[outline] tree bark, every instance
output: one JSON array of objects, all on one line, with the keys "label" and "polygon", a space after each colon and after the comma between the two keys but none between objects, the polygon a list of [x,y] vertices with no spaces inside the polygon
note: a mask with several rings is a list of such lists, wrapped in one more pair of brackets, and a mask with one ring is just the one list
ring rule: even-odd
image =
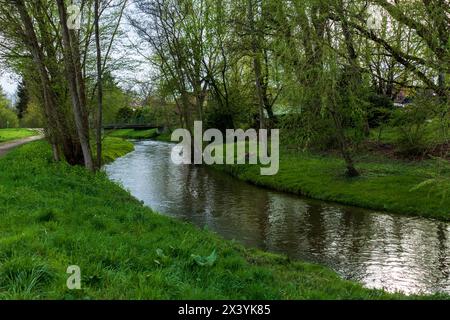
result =
[{"label": "tree bark", "polygon": [[79,68],[79,63],[76,63],[75,59],[79,59],[79,54],[77,57],[75,47],[77,46],[72,43],[77,40],[72,38],[67,23],[67,14],[64,0],[57,0],[57,3],[62,31],[62,35],[64,51],[64,59],[67,79],[69,84],[69,90],[71,97],[75,122],[84,158],[84,162],[87,169],[94,170],[94,166],[89,141],[89,131],[86,127],[84,111],[85,108],[82,103],[86,100],[82,96],[84,87],[83,80],[78,76],[82,73],[77,70],[77,65]]}]

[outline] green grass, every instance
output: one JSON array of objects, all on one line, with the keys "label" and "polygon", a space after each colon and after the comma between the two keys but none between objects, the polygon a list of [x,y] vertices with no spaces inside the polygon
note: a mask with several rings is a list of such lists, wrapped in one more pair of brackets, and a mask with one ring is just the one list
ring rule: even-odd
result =
[{"label": "green grass", "polygon": [[37,135],[37,132],[29,129],[16,128],[18,129],[0,129],[0,143],[13,140],[24,138]]},{"label": "green grass", "polygon": [[418,215],[448,221],[450,220],[450,196],[442,197],[438,186],[426,186],[417,190],[411,190],[424,181],[431,178],[436,169],[430,161],[411,163],[392,160],[381,160],[369,157],[359,159],[357,166],[361,173],[361,177],[353,178],[347,178],[344,174],[344,162],[339,158],[332,156],[321,156],[308,153],[298,153],[281,151],[280,162],[280,169],[277,175],[271,176],[261,176],[259,166],[253,165],[237,165],[223,166],[215,165],[214,168],[227,172],[240,179],[258,185],[273,189],[307,196],[316,199],[332,201],[372,209],[412,215]]},{"label": "green grass", "polygon": [[[106,137],[103,141],[103,147],[102,158],[103,163],[109,163],[120,157],[121,157],[130,152],[134,150],[134,145],[131,143],[121,138],[111,137]],[[94,154],[94,158],[96,154],[95,148],[93,148]]]},{"label": "green grass", "polygon": [[128,129],[118,129],[120,130],[115,130],[108,133],[106,134],[109,136],[113,137],[117,137],[127,139],[149,139],[154,138],[159,135],[158,134],[157,129],[140,130]]},{"label": "green grass", "polygon": [[[41,141],[22,146],[0,159],[0,298],[7,299],[222,299],[367,299],[406,298],[400,294],[392,295],[376,290],[365,289],[358,284],[340,279],[335,273],[324,267],[292,261],[283,256],[246,249],[236,243],[225,240],[208,231],[199,229],[190,224],[182,222],[154,213],[132,197],[118,185],[110,181],[104,172],[91,173],[80,167],[71,167],[64,163],[51,162],[51,152],[47,142]],[[66,289],[66,270],[69,265],[80,265],[82,276],[82,290],[74,291]],[[105,152],[110,157],[126,153],[130,148],[125,142],[120,149],[118,141],[108,141]],[[218,259],[206,259],[214,250]]]}]

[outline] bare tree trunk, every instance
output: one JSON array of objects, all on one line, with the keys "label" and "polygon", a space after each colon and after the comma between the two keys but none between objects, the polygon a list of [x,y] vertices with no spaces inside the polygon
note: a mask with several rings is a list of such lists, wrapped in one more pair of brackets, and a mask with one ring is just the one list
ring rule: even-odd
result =
[{"label": "bare tree trunk", "polygon": [[82,103],[86,100],[82,97],[83,93],[83,80],[78,76],[82,73],[77,71],[77,67],[80,64],[75,62],[75,58],[79,60],[79,56],[76,56],[76,51],[73,47],[77,47],[72,42],[77,40],[71,38],[70,32],[67,23],[67,14],[64,2],[64,0],[57,0],[57,3],[62,30],[62,36],[63,42],[66,74],[69,86],[69,90],[72,100],[72,104],[75,122],[84,158],[85,166],[90,170],[94,170],[94,166],[89,141],[89,131],[86,127],[84,110],[85,108]]},{"label": "bare tree trunk", "polygon": [[96,141],[97,153],[97,168],[101,168],[102,164],[102,136],[103,98],[102,70],[102,62],[100,41],[99,20],[99,0],[95,0],[94,9],[95,13],[95,37],[97,53],[97,77],[98,97],[97,106],[98,104],[97,113]]}]

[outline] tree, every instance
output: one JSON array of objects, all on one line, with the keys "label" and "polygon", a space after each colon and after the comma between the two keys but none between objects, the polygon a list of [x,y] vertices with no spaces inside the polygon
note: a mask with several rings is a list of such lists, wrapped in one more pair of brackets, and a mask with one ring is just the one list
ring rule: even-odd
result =
[{"label": "tree", "polygon": [[[47,128],[46,132],[52,145],[55,161],[60,159],[60,150],[62,150],[65,159],[72,164],[79,164],[82,157],[80,145],[76,138],[71,125],[71,118],[66,116],[64,105],[63,90],[61,90],[61,83],[64,87],[64,82],[60,82],[61,78],[58,66],[58,56],[56,52],[59,43],[57,34],[52,23],[52,2],[38,1],[28,4],[33,10],[29,10],[23,0],[15,0],[11,2],[2,1],[0,8],[1,12],[0,19],[2,36],[8,41],[3,47],[3,53],[19,70],[27,79],[36,95],[43,105],[46,117]],[[31,68],[33,72],[29,72],[28,68]],[[32,11],[33,17],[29,16]]]},{"label": "tree", "polygon": [[89,135],[89,128],[87,118],[85,89],[84,80],[82,74],[81,68],[79,46],[78,40],[74,30],[69,30],[67,18],[67,13],[64,0],[57,0],[57,4],[62,32],[64,60],[67,80],[69,85],[69,90],[71,97],[74,116],[77,131],[83,153],[85,166],[90,170],[94,170],[94,165],[90,146]]},{"label": "tree", "polygon": [[22,119],[27,110],[28,105],[29,101],[29,94],[26,87],[25,81],[22,79],[18,86],[17,93],[17,102],[15,106],[16,109],[18,114],[18,119]]},{"label": "tree", "polygon": [[188,130],[192,130],[194,120],[203,120],[203,109],[208,88],[207,72],[204,68],[205,54],[202,42],[205,31],[205,24],[203,20],[205,13],[205,1],[187,1],[181,4],[173,0],[160,0],[146,1],[140,0],[136,2],[137,9],[136,16],[129,19],[131,24],[135,29],[140,37],[154,50],[154,55],[150,60],[160,71],[166,82],[171,85],[173,98],[181,110],[184,125]]},{"label": "tree", "polygon": [[0,85],[0,128],[13,128],[18,127],[18,120],[17,116],[14,112],[14,111],[10,109],[10,101],[8,100],[3,92],[3,90]]}]

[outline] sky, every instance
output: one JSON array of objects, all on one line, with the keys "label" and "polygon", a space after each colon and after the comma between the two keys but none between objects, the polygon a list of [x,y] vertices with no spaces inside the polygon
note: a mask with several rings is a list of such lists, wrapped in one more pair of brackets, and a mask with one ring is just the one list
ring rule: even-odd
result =
[{"label": "sky", "polygon": [[0,85],[3,89],[4,92],[9,96],[14,95],[16,91],[17,87],[17,79],[15,79],[9,74],[3,73],[5,74],[0,74]]},{"label": "sky", "polygon": [[[121,59],[121,57],[139,62],[130,70],[127,69],[123,70],[118,70],[113,73],[119,83],[119,85],[127,89],[131,89],[129,84],[137,81],[146,81],[153,72],[153,70],[149,63],[139,54],[134,50],[125,48],[119,45],[119,41],[116,39],[117,48],[111,52],[111,58],[116,59]],[[0,64],[0,85],[3,89],[3,90],[11,100],[14,100],[20,78],[19,76],[11,74],[4,70],[1,61]],[[123,40],[126,45],[132,44],[138,44],[140,40],[132,29],[132,28],[128,23],[125,17],[124,17],[121,22],[122,27],[127,35]],[[131,6],[125,10],[129,12],[132,10]]]}]

